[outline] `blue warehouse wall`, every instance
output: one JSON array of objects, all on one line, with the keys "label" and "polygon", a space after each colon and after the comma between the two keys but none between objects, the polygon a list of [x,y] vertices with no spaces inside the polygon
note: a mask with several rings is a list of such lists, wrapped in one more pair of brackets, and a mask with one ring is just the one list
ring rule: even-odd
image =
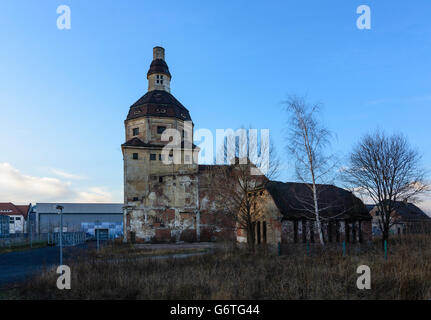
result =
[{"label": "blue warehouse wall", "polygon": [[[63,226],[68,232],[81,231],[85,232],[90,236],[95,236],[95,229],[109,229],[109,238],[116,238],[122,236],[123,232],[123,214],[63,214]],[[57,214],[47,213],[41,213],[39,216],[40,233],[57,231],[60,223],[60,216]]]}]

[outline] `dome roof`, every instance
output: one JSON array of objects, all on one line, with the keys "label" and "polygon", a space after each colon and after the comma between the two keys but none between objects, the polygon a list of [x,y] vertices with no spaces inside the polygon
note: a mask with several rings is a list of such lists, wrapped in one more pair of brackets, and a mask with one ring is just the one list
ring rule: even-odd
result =
[{"label": "dome roof", "polygon": [[174,117],[185,121],[191,121],[191,118],[189,112],[173,95],[166,91],[160,90],[154,90],[148,92],[131,106],[126,120],[147,116]]},{"label": "dome roof", "polygon": [[171,73],[170,75],[169,69],[166,62],[162,59],[154,59],[151,64],[150,67],[150,68],[147,74],[147,77],[155,73],[162,73],[172,78]]}]

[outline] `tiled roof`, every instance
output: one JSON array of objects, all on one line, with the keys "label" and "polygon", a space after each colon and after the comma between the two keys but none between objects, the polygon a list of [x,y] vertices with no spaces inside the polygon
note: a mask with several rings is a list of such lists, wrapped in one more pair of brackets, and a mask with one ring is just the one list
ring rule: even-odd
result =
[{"label": "tiled roof", "polygon": [[[318,193],[318,203],[320,208],[327,208],[320,213],[323,218],[347,219],[351,218],[358,219],[371,219],[371,217],[362,201],[347,190],[331,185],[317,185]],[[304,209],[312,209],[311,203],[313,203],[313,199],[312,192],[308,185],[301,183],[296,183],[271,181],[266,184],[266,188],[272,197],[278,208],[285,218],[299,218],[303,217],[314,218],[314,215]]]},{"label": "tiled roof", "polygon": [[0,215],[22,215],[26,219],[27,217],[30,205],[14,205],[13,203],[7,202],[9,203],[0,203]]},{"label": "tiled roof", "polygon": [[[431,220],[431,218],[418,207],[412,203],[408,203],[401,201],[397,201],[394,205],[394,209],[395,213],[399,215],[401,219],[405,221],[426,220]],[[380,209],[376,206],[375,205],[371,211],[371,213],[375,214]]]},{"label": "tiled roof", "polygon": [[130,108],[127,118],[128,120],[146,116],[172,117],[187,121],[191,121],[191,118],[189,112],[173,95],[166,91],[160,90],[153,90],[148,92],[133,104]]}]

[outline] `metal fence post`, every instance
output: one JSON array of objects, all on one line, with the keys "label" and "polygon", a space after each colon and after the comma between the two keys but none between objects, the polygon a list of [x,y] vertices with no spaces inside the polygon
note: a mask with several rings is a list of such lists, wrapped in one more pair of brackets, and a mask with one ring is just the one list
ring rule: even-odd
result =
[{"label": "metal fence post", "polygon": [[62,212],[64,207],[59,205],[56,207],[59,212],[60,216],[60,231],[59,235],[60,239],[59,238],[60,246],[60,265],[63,265],[63,212]]},{"label": "metal fence post", "polygon": [[385,240],[384,243],[384,259],[387,260],[387,240]]},{"label": "metal fence post", "polygon": [[96,233],[97,245],[97,249],[99,252],[99,234],[98,230],[100,229],[96,229]]}]

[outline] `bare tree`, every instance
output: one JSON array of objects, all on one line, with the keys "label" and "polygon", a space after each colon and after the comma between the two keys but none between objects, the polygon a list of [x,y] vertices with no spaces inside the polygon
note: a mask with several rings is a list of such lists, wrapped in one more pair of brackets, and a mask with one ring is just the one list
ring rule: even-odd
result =
[{"label": "bare tree", "polygon": [[[258,142],[252,135],[246,135],[245,139],[232,134],[227,136],[223,146],[218,151],[227,162],[227,164],[212,166],[212,171],[210,184],[210,188],[217,199],[217,209],[223,212],[233,219],[237,227],[246,231],[248,248],[253,252],[255,247],[256,222],[260,216],[260,212],[255,205],[259,198],[257,190],[264,188],[269,179],[277,177],[278,172],[279,162],[273,144],[269,141],[262,141]],[[260,155],[257,157],[252,157],[252,162],[249,156],[256,153],[256,149],[260,149]]]},{"label": "bare tree", "polygon": [[323,126],[319,122],[317,118],[320,107],[318,104],[310,104],[302,97],[290,96],[285,103],[286,110],[289,114],[288,133],[286,148],[295,161],[295,166],[297,179],[308,186],[311,190],[312,198],[307,198],[298,199],[303,205],[304,212],[310,214],[315,218],[319,235],[320,244],[324,245],[321,213],[329,208],[327,207],[319,207],[319,195],[322,190],[321,182],[328,182],[336,163],[334,155],[328,155],[326,151],[330,141],[331,133]]},{"label": "bare tree", "polygon": [[357,192],[371,199],[377,207],[379,211],[378,221],[380,229],[382,233],[382,242],[387,241],[389,237],[389,231],[395,222],[393,211],[397,209],[397,203],[400,201],[413,201],[417,200],[417,196],[427,191],[428,187],[425,181],[426,171],[420,166],[421,156],[418,151],[412,148],[403,134],[396,134],[387,136],[379,130],[373,133],[365,135],[354,149],[350,155],[349,164],[348,168],[344,170],[345,179],[350,185]]}]

